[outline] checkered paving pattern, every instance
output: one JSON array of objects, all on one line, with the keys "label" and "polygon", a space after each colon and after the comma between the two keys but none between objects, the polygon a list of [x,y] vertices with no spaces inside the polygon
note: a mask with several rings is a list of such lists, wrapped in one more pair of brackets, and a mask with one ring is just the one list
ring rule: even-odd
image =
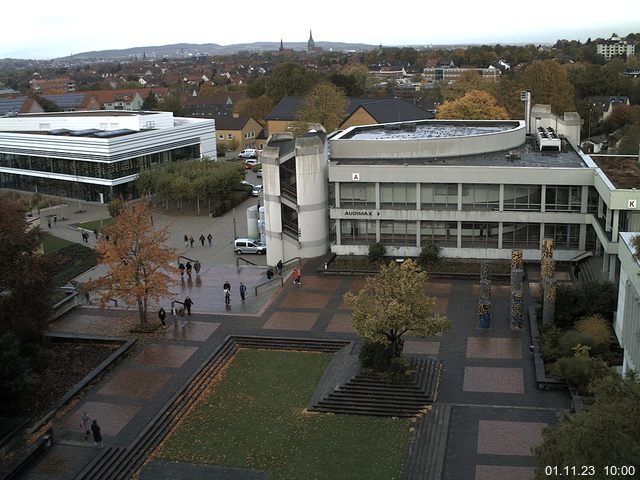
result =
[{"label": "checkered paving pattern", "polygon": [[433,355],[438,355],[440,348],[440,342],[426,341],[413,341],[407,340],[404,344],[404,353],[422,354]]},{"label": "checkered paving pattern", "polygon": [[530,422],[502,421],[494,421],[480,420],[479,424],[477,454],[521,456],[533,456],[533,449],[542,443],[542,431],[547,425],[546,423]]},{"label": "checkered paving pattern", "polygon": [[80,428],[80,420],[85,410],[92,419],[96,419],[100,427],[103,435],[116,436],[138,412],[142,408],[137,406],[91,401],[87,401],[82,404],[75,410],[73,414],[69,415],[61,422],[61,430],[75,431],[82,435]]},{"label": "checkered paving pattern", "polygon": [[522,368],[482,367],[465,367],[463,385],[463,390],[469,392],[508,393],[520,394],[524,392],[524,381]]},{"label": "checkered paving pattern", "polygon": [[149,399],[155,396],[168,380],[171,376],[170,374],[131,370],[120,370],[114,376],[106,385],[99,390],[99,394],[145,399]]},{"label": "checkered paving pattern", "polygon": [[518,359],[522,358],[521,345],[523,341],[519,338],[506,338],[484,337],[469,337],[467,340],[467,345],[466,358],[473,358],[509,359]]},{"label": "checkered paving pattern", "polygon": [[297,312],[275,311],[270,317],[268,321],[264,324],[263,329],[272,330],[285,330],[306,331],[310,331],[313,327],[319,316],[319,313],[303,312]]},{"label": "checkered paving pattern", "polygon": [[139,355],[135,357],[136,361],[143,364],[157,366],[172,368],[177,368],[182,366],[191,356],[197,349],[197,347],[193,347],[174,345],[147,345]]},{"label": "checkered paving pattern", "polygon": [[351,314],[335,314],[332,318],[327,327],[325,331],[328,332],[354,333],[358,333],[355,329],[352,324],[352,318]]},{"label": "checkered paving pattern", "polygon": [[321,309],[325,308],[329,300],[329,295],[314,293],[310,293],[303,287],[288,294],[279,304],[280,307],[317,309]]}]

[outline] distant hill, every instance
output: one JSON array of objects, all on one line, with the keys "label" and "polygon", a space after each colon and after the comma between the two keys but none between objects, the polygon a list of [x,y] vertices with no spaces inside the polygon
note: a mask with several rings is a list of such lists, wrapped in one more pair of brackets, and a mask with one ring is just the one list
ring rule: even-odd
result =
[{"label": "distant hill", "polygon": [[[84,52],[72,55],[74,59],[117,59],[146,56],[148,58],[177,57],[184,57],[202,55],[222,55],[243,52],[277,51],[280,46],[280,42],[256,42],[249,43],[226,45],[220,45],[212,43],[200,44],[183,43],[159,46],[149,46],[115,50],[108,50]],[[377,48],[377,46],[359,43],[327,42],[316,42],[315,45],[326,50],[340,51],[353,50],[371,50]],[[283,43],[286,49],[292,49],[300,51],[305,50],[307,46],[306,42]],[[67,59],[72,57],[62,57]]]}]

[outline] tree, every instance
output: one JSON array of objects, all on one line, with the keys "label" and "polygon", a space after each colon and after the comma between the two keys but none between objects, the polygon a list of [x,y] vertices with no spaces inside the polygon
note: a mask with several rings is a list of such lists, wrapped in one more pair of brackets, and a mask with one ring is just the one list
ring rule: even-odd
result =
[{"label": "tree", "polygon": [[51,313],[51,296],[53,289],[52,274],[55,270],[55,260],[42,254],[40,250],[40,228],[29,228],[24,215],[25,207],[17,202],[4,197],[0,201],[0,261],[2,265],[0,272],[0,331],[11,331],[17,334],[19,338],[32,340],[38,338]]},{"label": "tree", "polygon": [[396,347],[401,341],[401,337],[408,332],[417,336],[430,336],[450,328],[451,323],[444,315],[433,313],[436,298],[425,295],[425,286],[428,276],[414,261],[409,259],[398,265],[395,261],[386,266],[382,266],[380,273],[366,279],[364,287],[356,294],[348,291],[343,297],[345,304],[352,308],[352,319],[354,327],[367,343],[382,343],[390,346],[393,352],[399,351]]},{"label": "tree", "polygon": [[145,110],[154,110],[157,106],[157,100],[154,94],[150,89],[148,94],[145,98],[142,105],[142,109]]},{"label": "tree", "polygon": [[314,75],[309,72],[304,66],[294,63],[289,62],[277,66],[265,79],[265,94],[269,97],[276,103],[286,96],[299,95],[304,95],[308,93],[314,85],[315,81]]},{"label": "tree", "polygon": [[489,120],[508,119],[509,115],[503,107],[498,106],[495,98],[486,92],[478,90],[472,90],[467,93],[461,98],[457,100],[446,102],[438,108],[437,115],[437,119],[458,119],[481,120]]},{"label": "tree", "polygon": [[241,116],[244,115],[253,117],[253,118],[264,126],[266,125],[265,118],[273,108],[273,100],[265,95],[257,98],[247,98],[240,101],[234,108],[234,112]]},{"label": "tree", "polygon": [[[535,478],[540,480],[550,478],[545,473],[545,467],[550,465],[567,466],[576,465],[594,466],[599,475],[604,475],[604,467],[611,465],[636,467],[636,472],[640,467],[640,384],[635,374],[622,379],[618,374],[612,374],[593,383],[589,390],[593,395],[593,401],[576,413],[562,413],[556,426],[547,428],[543,433],[543,443],[535,450],[537,463]],[[564,478],[585,478],[569,475]]]},{"label": "tree", "polygon": [[100,301],[103,307],[110,298],[121,298],[128,304],[137,304],[141,326],[146,324],[149,301],[158,301],[170,293],[168,286],[173,280],[169,273],[177,270],[170,263],[176,259],[176,250],[164,246],[169,234],[166,227],[160,230],[153,230],[151,219],[152,211],[146,203],[142,202],[122,208],[114,222],[104,230],[111,240],[100,239],[95,247],[99,255],[99,262],[108,266],[110,270],[106,276],[90,283],[88,287],[101,289],[99,295]]},{"label": "tree", "polygon": [[321,83],[315,87],[305,98],[297,116],[299,121],[305,123],[317,123],[323,125],[327,132],[333,132],[340,124],[345,116],[347,103],[347,99],[343,91],[332,84],[326,83]]},{"label": "tree", "polygon": [[536,60],[526,67],[520,76],[520,80],[531,93],[532,99],[534,104],[549,104],[554,113],[561,115],[565,112],[570,112],[575,111],[574,94],[574,90],[572,85],[569,80],[566,68],[557,62],[552,60],[546,60],[542,61]]}]

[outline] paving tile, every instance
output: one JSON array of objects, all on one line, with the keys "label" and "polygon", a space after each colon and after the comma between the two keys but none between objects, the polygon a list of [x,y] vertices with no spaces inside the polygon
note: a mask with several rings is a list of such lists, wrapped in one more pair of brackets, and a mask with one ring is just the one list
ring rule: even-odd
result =
[{"label": "paving tile", "polygon": [[171,324],[171,320],[168,319],[168,325],[165,331],[165,338],[204,342],[219,328],[220,323],[189,321],[187,322],[185,327],[180,327],[179,322],[177,328]]},{"label": "paving tile", "polygon": [[338,307],[341,310],[351,310],[351,307],[347,306],[344,302],[343,300]]},{"label": "paving tile", "polygon": [[437,295],[448,295],[451,293],[452,283],[450,282],[434,282],[428,281],[425,287],[425,291],[428,295],[432,296]]},{"label": "paving tile", "polygon": [[408,340],[404,342],[404,353],[426,354],[429,355],[438,355],[440,348],[440,342],[426,341],[416,341]]},{"label": "paving tile", "polygon": [[499,421],[479,420],[477,452],[479,454],[520,456],[533,456],[532,449],[542,443],[542,431],[547,425],[546,423],[532,422],[504,421]]},{"label": "paving tile", "polygon": [[74,431],[81,435],[80,420],[85,410],[91,418],[96,420],[100,426],[103,435],[116,436],[138,412],[141,407],[129,405],[117,404],[102,402],[87,401],[79,406],[74,413],[65,417],[62,421],[60,426],[61,430]]},{"label": "paving tile", "polygon": [[325,331],[328,332],[353,333],[357,333],[351,322],[352,318],[351,314],[335,314],[332,318],[327,327]]},{"label": "paving tile", "polygon": [[319,316],[319,313],[305,312],[289,312],[279,311],[272,314],[267,322],[264,324],[263,329],[274,330],[285,330],[310,331],[314,325]]},{"label": "paving tile", "polygon": [[109,395],[147,399],[153,398],[160,389],[161,389],[171,376],[170,374],[146,372],[128,369],[124,369],[117,372],[98,393],[105,395]]},{"label": "paving tile", "polygon": [[504,466],[492,465],[476,465],[476,471],[475,480],[533,480],[535,469],[532,467]]},{"label": "paving tile", "polygon": [[303,288],[297,288],[286,295],[279,305],[281,307],[309,308],[320,309],[325,308],[330,298],[329,295],[314,293],[310,293],[304,290]]},{"label": "paving tile", "polygon": [[[491,298],[494,299],[500,298],[501,299],[509,298],[510,292],[510,285],[495,285],[491,284]],[[480,284],[474,284],[472,288],[472,294],[477,297],[479,297],[480,291]]]},{"label": "paving tile", "polygon": [[172,368],[177,368],[182,366],[191,356],[197,349],[197,347],[193,347],[174,345],[161,344],[157,345],[147,345],[140,354],[135,357],[135,361],[148,365]]},{"label": "paving tile", "polygon": [[508,393],[524,393],[524,389],[523,368],[481,367],[465,367],[463,385],[463,390],[469,392]]},{"label": "paving tile", "polygon": [[437,297],[439,298],[436,298],[436,302],[433,308],[433,312],[445,315],[447,314],[449,302],[448,298]]},{"label": "paving tile", "polygon": [[467,358],[483,358],[506,359],[518,359],[522,358],[521,347],[522,342],[521,338],[507,338],[485,337],[468,337],[466,355]]},{"label": "paving tile", "polygon": [[333,291],[337,289],[341,282],[340,278],[320,276],[306,276],[302,278],[303,289],[316,289],[329,291]]}]

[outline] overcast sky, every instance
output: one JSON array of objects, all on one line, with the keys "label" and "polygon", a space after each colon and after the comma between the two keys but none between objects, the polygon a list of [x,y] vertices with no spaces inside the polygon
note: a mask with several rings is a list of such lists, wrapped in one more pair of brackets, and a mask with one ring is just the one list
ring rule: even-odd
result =
[{"label": "overcast sky", "polygon": [[486,43],[484,44],[552,43],[561,38],[585,41],[589,37],[609,37],[614,31],[622,36],[640,30],[640,7],[637,0],[620,0],[610,3],[592,0],[570,0],[527,2],[517,0],[395,1],[335,1],[275,0],[271,2],[247,0],[235,4],[219,0],[183,2],[145,2],[110,0],[106,2],[32,0],[23,2],[13,1],[2,4],[2,30],[0,34],[0,58],[54,58],[80,52],[182,43],[213,43],[224,45],[262,41],[306,42],[311,28],[315,41],[354,42],[388,46]]}]

